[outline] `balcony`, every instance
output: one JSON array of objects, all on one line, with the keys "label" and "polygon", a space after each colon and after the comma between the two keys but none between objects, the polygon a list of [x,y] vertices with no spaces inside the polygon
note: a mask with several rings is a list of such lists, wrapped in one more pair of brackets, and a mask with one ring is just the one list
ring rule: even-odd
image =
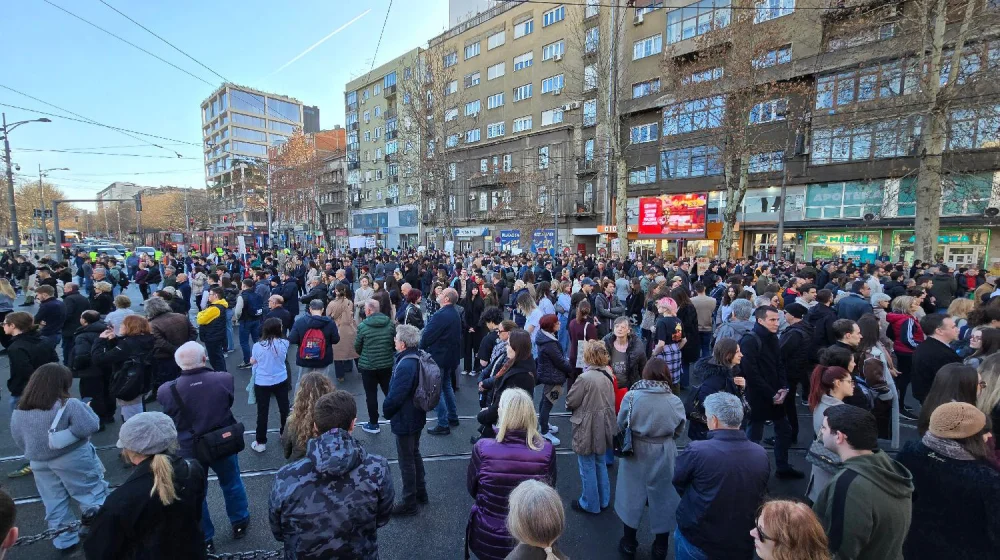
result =
[{"label": "balcony", "polygon": [[390,183],[397,184],[399,181],[399,176],[397,175],[389,175],[388,178],[388,182]]},{"label": "balcony", "polygon": [[391,154],[385,154],[384,157],[384,162],[388,164],[389,163],[395,163],[398,159],[395,153]]},{"label": "balcony", "polygon": [[354,208],[360,208],[361,206],[361,201],[359,200],[355,200],[351,202],[351,207]]},{"label": "balcony", "polygon": [[390,108],[385,111],[384,116],[385,120],[389,121],[397,118],[398,114],[397,110],[393,108]]},{"label": "balcony", "polygon": [[581,199],[576,199],[574,207],[574,214],[578,216],[584,216],[591,215],[597,212],[596,204],[592,198],[585,198]]},{"label": "balcony", "polygon": [[594,174],[597,172],[597,167],[596,160],[592,159],[577,160],[577,175],[580,176]]},{"label": "balcony", "polygon": [[394,206],[398,204],[398,197],[392,197],[390,198],[388,197],[384,199],[385,201],[385,206],[390,207],[390,206]]},{"label": "balcony", "polygon": [[468,184],[469,188],[475,188],[496,185],[498,184],[498,174],[488,173],[473,177],[468,180]]},{"label": "balcony", "polygon": [[394,129],[394,130],[387,131],[385,134],[385,140],[388,141],[394,140],[398,138],[398,130]]},{"label": "balcony", "polygon": [[346,107],[347,112],[352,112],[357,110],[358,106],[357,102],[352,102],[354,103],[348,103]]},{"label": "balcony", "polygon": [[397,91],[397,87],[395,84],[390,86],[383,88],[383,94],[386,99],[391,98],[396,96]]},{"label": "balcony", "polygon": [[352,122],[348,127],[348,130],[353,131],[358,131],[359,129],[359,122],[355,121],[356,122]]},{"label": "balcony", "polygon": [[348,162],[348,170],[359,170],[361,166],[359,161],[352,161]]}]

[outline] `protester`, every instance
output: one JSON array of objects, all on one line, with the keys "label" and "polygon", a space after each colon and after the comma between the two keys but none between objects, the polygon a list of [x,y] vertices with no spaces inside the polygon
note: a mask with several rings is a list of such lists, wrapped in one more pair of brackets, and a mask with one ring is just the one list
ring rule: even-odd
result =
[{"label": "protester", "polygon": [[[299,344],[295,361],[298,368],[298,378],[310,371],[318,371],[327,375],[327,370],[334,360],[333,346],[341,340],[335,321],[324,315],[325,305],[323,301],[318,299],[309,302],[308,312],[305,316],[297,318],[290,331],[288,336],[290,344]],[[297,386],[297,382],[293,382],[293,389]]]},{"label": "protester", "polygon": [[270,496],[270,527],[275,539],[284,544],[285,558],[322,558],[338,556],[372,560],[379,558],[376,530],[389,522],[393,505],[394,491],[388,463],[384,457],[368,453],[351,434],[356,422],[357,412],[354,396],[345,391],[335,390],[316,401],[313,413],[314,426],[317,436],[309,441],[305,457],[283,467],[277,472]]},{"label": "protester", "polygon": [[315,404],[321,397],[334,391],[335,387],[332,381],[325,374],[318,372],[311,372],[302,376],[299,382],[299,388],[296,392],[292,410],[286,421],[285,429],[280,438],[285,458],[294,461],[304,457],[308,440],[313,437],[313,409]]},{"label": "protester", "polygon": [[785,500],[772,500],[763,505],[750,533],[754,540],[754,546],[758,557],[763,560],[831,560],[827,536],[815,513],[804,504]]},{"label": "protester", "polygon": [[216,285],[207,291],[208,305],[196,315],[196,321],[199,328],[199,337],[205,346],[210,364],[214,371],[227,372],[227,367],[225,358],[227,339],[227,326],[226,321],[228,306],[223,289]]},{"label": "protester", "polygon": [[958,331],[953,318],[937,313],[926,315],[920,322],[921,329],[928,336],[916,349],[913,353],[913,366],[912,373],[913,395],[919,401],[923,403],[938,371],[945,365],[953,363],[961,363],[961,357],[949,346],[957,337]]},{"label": "protester", "polygon": [[[478,367],[474,358],[475,353],[485,334],[481,318],[486,305],[480,294],[479,286],[473,282],[466,295],[458,304],[463,310],[463,346],[461,355],[463,359],[464,368],[466,375],[475,376],[478,372]],[[413,321],[413,312],[409,312],[405,314]],[[548,306],[552,306],[551,301]]]},{"label": "protester", "polygon": [[978,368],[988,356],[992,355],[1000,351],[1000,329],[985,327],[977,327],[971,330],[969,340],[969,349],[972,353],[962,361],[967,365]]},{"label": "protester", "polygon": [[55,348],[59,346],[62,338],[62,331],[66,318],[65,306],[55,295],[55,289],[50,286],[42,285],[36,291],[36,295],[39,301],[39,306],[34,319],[35,324],[39,325],[39,334],[41,339]]},{"label": "protester", "polygon": [[103,315],[110,313],[114,309],[113,287],[109,282],[100,281],[93,284],[93,292],[90,301],[91,307]]},{"label": "protester", "polygon": [[975,406],[983,387],[982,378],[975,368],[957,363],[946,365],[939,370],[929,391],[921,407],[920,415],[917,422],[918,435],[923,436],[929,428],[931,416],[936,408],[946,403],[953,402],[963,402]]},{"label": "protester", "polygon": [[344,383],[347,374],[353,371],[354,361],[360,357],[354,348],[358,326],[355,320],[354,305],[347,293],[347,287],[342,284],[337,284],[334,289],[335,298],[326,306],[326,315],[332,319],[336,325],[340,336],[340,341],[333,346],[335,375],[338,382]]},{"label": "protester", "polygon": [[151,333],[150,325],[146,318],[138,315],[127,316],[122,325],[121,336],[117,335],[110,325],[99,335],[91,353],[91,362],[94,366],[111,368],[112,384],[117,379],[129,378],[130,369],[137,369],[142,378],[137,397],[131,398],[115,395],[124,421],[143,411],[143,395],[149,390],[152,376],[152,360],[155,344],[155,340]]},{"label": "protester", "polygon": [[[91,308],[89,300],[79,292],[79,288],[77,284],[71,282],[64,285],[63,303],[65,314],[65,319],[62,328],[61,336],[63,357],[63,364],[71,368],[71,361],[75,339],[74,335],[80,324],[80,317],[83,312]],[[2,286],[0,286],[0,294],[2,294]]]},{"label": "protester", "polygon": [[481,391],[489,394],[490,398],[477,416],[477,421],[481,424],[483,437],[494,437],[493,426],[499,421],[499,399],[507,389],[520,388],[533,395],[536,379],[536,362],[531,356],[531,347],[530,336],[522,329],[515,328],[509,334],[508,343],[504,352],[505,360],[497,372],[487,379],[480,382]]},{"label": "protester", "polygon": [[251,344],[256,343],[260,336],[261,320],[264,315],[264,302],[254,290],[254,283],[252,279],[247,278],[242,281],[242,289],[235,299],[235,306],[233,310],[232,317],[233,326],[239,325],[238,335],[243,361],[238,367],[242,369],[249,369],[251,365],[249,360],[252,352]]},{"label": "protester", "polygon": [[[977,402],[977,406],[990,420],[991,427],[994,431],[998,430],[992,426],[1000,426],[1000,355],[992,355],[985,359],[979,370],[981,380],[980,385],[986,384],[981,390]],[[994,434],[992,438],[995,449],[1000,449],[1000,439]]]},{"label": "protester", "polygon": [[730,393],[740,399],[744,413],[743,421],[747,421],[748,405],[745,398],[746,380],[739,373],[739,366],[742,361],[742,355],[738,343],[729,337],[716,342],[712,356],[699,360],[693,368],[692,375],[697,379],[703,380],[700,386],[689,395],[689,403],[686,407],[688,419],[688,435],[691,440],[703,440],[708,438],[708,418],[703,404],[710,395],[720,392]]},{"label": "protester", "polygon": [[567,381],[567,392],[572,387],[572,383],[585,367],[582,361],[582,350],[586,345],[586,341],[598,339],[596,323],[591,314],[591,304],[584,299],[577,304],[574,318],[569,323],[570,338],[568,359],[575,372]]},{"label": "protester", "polygon": [[753,303],[744,299],[738,299],[732,302],[728,321],[718,326],[715,337],[716,342],[728,338],[738,341],[746,334],[752,331],[755,323],[751,318],[753,313]]},{"label": "protester", "polygon": [[792,431],[791,438],[793,442],[798,440],[799,429],[796,390],[801,385],[805,391],[801,397],[806,398],[808,394],[809,378],[817,360],[817,353],[814,343],[815,335],[812,324],[805,320],[808,310],[799,303],[792,303],[784,308],[784,316],[788,326],[778,339],[782,362],[785,366],[786,378],[789,390],[784,402],[787,418]]},{"label": "protester", "polygon": [[879,333],[879,322],[874,314],[865,314],[857,321],[862,339],[857,347],[859,359],[859,369],[866,385],[877,393],[872,412],[878,422],[879,438],[890,439],[893,450],[900,447],[899,435],[899,401],[893,377],[898,374],[891,354]]},{"label": "protester", "polygon": [[537,350],[536,366],[537,370],[537,383],[542,385],[542,396],[539,406],[539,417],[541,435],[554,445],[559,445],[560,441],[555,435],[559,428],[549,425],[549,414],[562,393],[563,385],[573,371],[562,351],[557,335],[560,325],[556,314],[546,314],[539,320],[539,329],[534,337]]},{"label": "protester", "polygon": [[838,319],[837,313],[832,307],[834,299],[833,293],[827,289],[822,289],[817,292],[816,299],[816,305],[811,308],[807,316],[807,321],[813,326],[815,347],[818,348],[824,348],[831,345],[836,341],[832,329],[832,323]]},{"label": "protester", "polygon": [[919,300],[910,296],[900,296],[893,300],[891,306],[892,312],[887,314],[888,327],[887,334],[893,341],[893,349],[900,373],[895,380],[900,404],[900,415],[910,421],[918,418],[905,403],[906,390],[910,386],[913,369],[913,355],[915,350],[925,339],[925,334],[916,315],[920,309]]},{"label": "protester", "polygon": [[677,306],[676,316],[682,327],[683,338],[685,342],[681,350],[682,368],[679,379],[679,388],[686,389],[690,384],[690,366],[700,358],[700,345],[701,337],[699,329],[699,319],[697,310],[691,300],[688,287],[678,287],[671,290],[671,297],[675,302]]},{"label": "protester", "polygon": [[427,429],[430,435],[447,435],[451,432],[450,427],[458,426],[459,422],[454,391],[457,386],[457,370],[461,354],[462,332],[462,320],[455,308],[458,301],[458,294],[453,287],[442,291],[437,300],[440,308],[430,319],[421,334],[420,349],[427,351],[441,370],[442,382],[441,397],[436,410],[437,416],[437,426]]},{"label": "protester", "polygon": [[611,365],[616,384],[616,411],[620,408],[621,400],[628,389],[642,378],[642,373],[647,362],[643,342],[634,332],[627,317],[620,317],[614,321],[613,330],[604,337],[603,341],[611,359]]},{"label": "protester", "polygon": [[531,479],[520,483],[510,494],[506,526],[509,533],[518,543],[505,560],[569,560],[559,550],[556,544],[565,529],[565,515],[560,497],[554,488],[540,481]]},{"label": "protester", "polygon": [[606,349],[601,341],[587,341],[584,351],[585,370],[576,380],[567,395],[566,406],[572,412],[571,421],[573,426],[572,447],[577,456],[582,488],[581,497],[571,502],[572,508],[582,513],[597,514],[610,504],[610,487],[605,459],[606,452],[612,445],[612,438],[617,431],[614,409],[614,380],[609,368],[610,359]]},{"label": "protester", "polygon": [[174,454],[177,443],[177,432],[171,417],[159,412],[143,412],[127,420],[120,429],[117,445],[126,461],[135,467],[130,476],[107,497],[97,514],[89,523],[89,531],[84,547],[87,558],[142,558],[151,560],[185,558],[196,560],[205,559],[206,552],[200,524],[207,483],[203,466],[195,460],[181,458]]},{"label": "protester", "polygon": [[854,393],[854,381],[849,371],[841,367],[819,365],[814,369],[811,384],[811,391],[808,397],[809,407],[812,412],[814,436],[807,458],[812,467],[806,494],[810,502],[815,502],[830,480],[842,468],[842,462],[836,454],[823,447],[821,429],[827,408],[844,404],[844,399]]},{"label": "protester", "polygon": [[655,343],[651,355],[661,359],[666,363],[671,374],[671,382],[677,389],[680,382],[682,365],[682,350],[687,341],[684,336],[682,324],[676,316],[677,304],[672,298],[664,297],[656,301],[657,312],[659,316],[656,322],[655,335]]},{"label": "protester", "polygon": [[711,344],[713,329],[713,319],[717,305],[715,298],[706,295],[706,285],[701,281],[696,281],[693,285],[695,291],[697,295],[690,299],[697,312],[698,325],[700,358],[708,357],[711,353]]},{"label": "protester", "polygon": [[174,354],[179,347],[186,342],[196,340],[197,332],[188,317],[179,313],[172,312],[168,304],[161,298],[153,296],[146,301],[145,309],[154,341],[154,370],[152,384],[154,397],[159,385],[175,380],[180,375],[180,370],[173,358]]},{"label": "protester", "polygon": [[11,338],[11,343],[6,347],[10,373],[7,383],[7,387],[10,394],[10,410],[16,409],[19,398],[33,373],[37,368],[45,364],[59,361],[54,346],[42,340],[39,331],[31,315],[25,312],[11,312],[3,319],[3,329],[5,334]]},{"label": "protester", "polygon": [[289,410],[290,377],[287,370],[287,354],[290,342],[283,337],[281,321],[273,318],[265,321],[261,330],[260,338],[254,345],[251,351],[253,397],[256,402],[257,413],[255,439],[250,446],[255,452],[262,453],[266,450],[267,430],[271,397],[275,398],[279,413],[279,435],[284,432]]},{"label": "protester", "polygon": [[368,422],[360,426],[366,433],[377,434],[381,431],[378,424],[379,417],[377,397],[379,388],[381,388],[384,396],[388,394],[394,363],[393,354],[396,327],[388,316],[380,312],[380,306],[378,300],[372,299],[365,304],[366,317],[357,330],[354,349],[359,356],[358,367],[362,380],[367,404]]},{"label": "protester", "polygon": [[131,309],[132,302],[127,296],[122,294],[115,297],[114,302],[115,310],[106,314],[104,321],[107,324],[112,326],[117,334],[121,335],[121,326],[124,318],[137,313]]}]

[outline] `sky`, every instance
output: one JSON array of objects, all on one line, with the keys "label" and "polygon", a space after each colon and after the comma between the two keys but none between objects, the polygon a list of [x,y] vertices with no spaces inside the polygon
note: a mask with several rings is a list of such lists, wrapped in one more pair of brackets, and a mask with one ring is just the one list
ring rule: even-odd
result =
[{"label": "sky", "polygon": [[[69,111],[96,122],[164,137],[128,136],[112,130],[48,115],[54,122],[25,124],[11,132],[12,161],[22,168],[14,180],[38,180],[38,169],[69,168],[48,173],[48,179],[72,198],[91,198],[113,181],[128,181],[143,185],[204,188],[200,105],[223,80],[97,0],[13,0],[4,3],[0,57],[0,107],[9,123],[42,117],[41,111],[74,118]],[[215,2],[188,0],[104,0],[106,2],[232,82],[287,96],[320,108],[322,129],[344,122],[343,85],[379,65],[425,43],[447,28],[448,0],[393,0],[363,0],[314,0]],[[65,13],[57,5],[209,82],[205,83]],[[376,55],[383,20],[386,28]]]}]

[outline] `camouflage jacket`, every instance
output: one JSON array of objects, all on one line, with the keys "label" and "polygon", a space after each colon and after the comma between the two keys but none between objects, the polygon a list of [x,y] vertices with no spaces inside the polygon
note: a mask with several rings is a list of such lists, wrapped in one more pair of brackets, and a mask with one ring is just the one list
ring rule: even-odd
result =
[{"label": "camouflage jacket", "polygon": [[370,454],[346,431],[336,428],[319,437],[311,439],[308,443],[305,457],[282,468],[276,476],[270,497],[270,525],[275,538],[284,543],[285,559],[311,560],[342,558],[375,560],[379,557],[375,530],[389,521],[393,505],[394,491],[387,461],[384,457]]}]

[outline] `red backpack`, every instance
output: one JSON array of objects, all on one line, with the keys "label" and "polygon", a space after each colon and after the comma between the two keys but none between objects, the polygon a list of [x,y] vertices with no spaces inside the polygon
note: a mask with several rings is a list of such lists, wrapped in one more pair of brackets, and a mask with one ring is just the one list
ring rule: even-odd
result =
[{"label": "red backpack", "polygon": [[325,359],[326,349],[326,337],[322,329],[313,327],[306,331],[301,341],[298,354],[299,358],[305,360],[321,360]]}]

